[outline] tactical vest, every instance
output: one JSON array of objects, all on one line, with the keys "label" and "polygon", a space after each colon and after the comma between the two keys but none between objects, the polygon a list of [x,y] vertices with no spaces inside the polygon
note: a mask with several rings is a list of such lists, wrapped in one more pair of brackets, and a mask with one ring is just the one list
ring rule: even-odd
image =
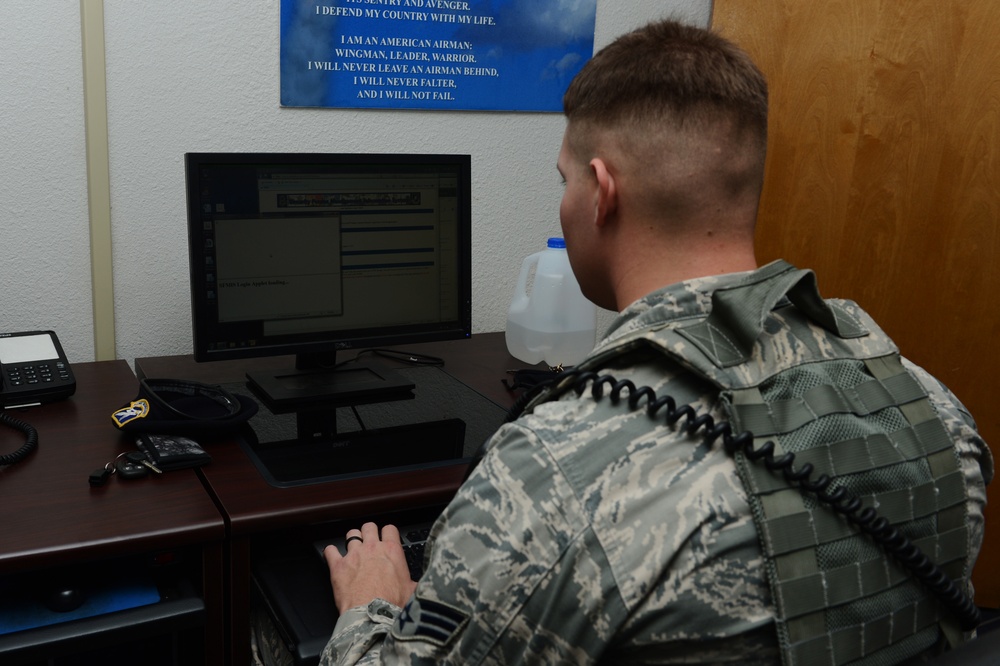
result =
[{"label": "tactical vest", "polygon": [[[698,320],[686,319],[636,331],[600,347],[579,369],[599,368],[626,351],[652,347],[718,385],[733,430],[753,432],[755,448],[772,441],[777,455],[793,452],[796,469],[811,463],[815,480],[822,473],[834,479],[829,489],[842,488],[873,508],[926,554],[951,580],[964,581],[968,571],[966,488],[954,443],[920,383],[904,368],[895,345],[861,309],[845,301],[821,299],[812,273],[779,261],[759,269],[738,285],[713,292],[711,314]],[[776,614],[776,624],[785,666],[889,665],[926,651],[945,635],[953,644],[963,637],[939,602],[877,543],[827,504],[739,450],[735,455],[737,470],[749,500],[761,544]]]}]

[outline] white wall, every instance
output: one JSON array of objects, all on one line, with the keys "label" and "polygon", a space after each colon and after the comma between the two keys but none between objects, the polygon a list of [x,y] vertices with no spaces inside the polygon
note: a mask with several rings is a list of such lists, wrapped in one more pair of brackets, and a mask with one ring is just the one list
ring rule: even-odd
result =
[{"label": "white wall", "polygon": [[0,332],[42,329],[56,329],[70,359],[89,360],[93,359],[93,337],[81,47],[80,9],[77,2],[37,2],[33,0],[4,0],[0,7]]},{"label": "white wall", "polygon": [[[473,315],[475,332],[502,330],[521,258],[543,246],[546,238],[559,233],[558,206],[562,191],[555,164],[564,124],[560,114],[312,109],[279,108],[279,0],[253,2],[178,0],[169,3],[104,0],[117,356],[126,358],[191,352],[183,157],[189,151],[452,152],[473,155]],[[0,11],[0,124],[5,152],[0,168],[0,279],[0,329],[55,328],[72,361],[93,360],[81,73],[79,4],[5,0]],[[651,19],[669,16],[707,26],[711,0],[598,0],[596,47]]]}]

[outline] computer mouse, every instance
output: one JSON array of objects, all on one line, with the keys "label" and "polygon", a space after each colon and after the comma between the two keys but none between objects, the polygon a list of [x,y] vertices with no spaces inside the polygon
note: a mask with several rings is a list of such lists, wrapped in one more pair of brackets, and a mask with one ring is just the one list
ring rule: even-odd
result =
[{"label": "computer mouse", "polygon": [[42,601],[45,606],[54,612],[67,612],[72,611],[80,607],[86,599],[86,595],[81,588],[74,586],[56,586],[46,591],[43,596]]}]

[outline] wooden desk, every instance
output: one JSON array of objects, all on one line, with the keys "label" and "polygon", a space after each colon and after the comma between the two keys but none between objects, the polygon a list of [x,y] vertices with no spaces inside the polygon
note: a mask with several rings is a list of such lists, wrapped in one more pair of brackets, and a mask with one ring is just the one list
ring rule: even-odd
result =
[{"label": "wooden desk", "polygon": [[[222,652],[223,600],[221,577],[224,535],[224,521],[193,469],[128,481],[113,476],[103,487],[90,487],[89,474],[122,452],[135,449],[130,439],[117,432],[110,418],[113,411],[136,397],[138,382],[125,361],[73,364],[78,386],[73,398],[39,406],[12,410],[8,414],[37,428],[39,447],[21,462],[0,468],[0,521],[4,535],[0,540],[0,575],[16,574],[134,555],[143,555],[192,547],[202,552],[203,592],[207,610],[206,664],[220,664]],[[21,432],[0,426],[0,450],[8,453],[19,448],[25,439]]]},{"label": "wooden desk", "polygon": [[[445,466],[422,470],[370,476],[288,488],[278,488],[268,484],[236,442],[225,441],[211,444],[212,463],[199,471],[227,517],[230,552],[228,575],[230,617],[228,654],[232,664],[246,664],[249,658],[250,556],[251,538],[265,533],[337,520],[369,516],[402,509],[426,507],[445,503],[453,496],[465,473],[465,465]],[[445,360],[444,371],[499,405],[509,407],[514,401],[501,382],[507,370],[530,367],[508,355],[502,333],[476,334],[470,340],[404,346],[404,350],[441,357]],[[232,361],[197,364],[189,357],[162,357],[136,359],[136,374],[141,378],[180,378],[217,383],[243,381],[246,370],[289,368],[294,364],[290,357],[244,361]]]}]

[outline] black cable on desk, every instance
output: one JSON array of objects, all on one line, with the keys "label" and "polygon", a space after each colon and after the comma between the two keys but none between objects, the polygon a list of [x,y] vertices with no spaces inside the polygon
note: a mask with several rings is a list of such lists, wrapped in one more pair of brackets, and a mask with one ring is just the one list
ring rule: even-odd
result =
[{"label": "black cable on desk", "polygon": [[10,427],[23,432],[26,436],[26,441],[18,450],[10,454],[0,455],[0,466],[10,465],[20,461],[37,448],[38,442],[38,435],[36,429],[29,424],[12,417],[4,411],[0,411],[0,422]]},{"label": "black cable on desk", "polygon": [[412,365],[422,365],[439,367],[444,365],[444,360],[439,357],[413,352],[380,348],[375,348],[362,351],[355,359],[359,358],[362,354],[367,353],[395,360]]}]

